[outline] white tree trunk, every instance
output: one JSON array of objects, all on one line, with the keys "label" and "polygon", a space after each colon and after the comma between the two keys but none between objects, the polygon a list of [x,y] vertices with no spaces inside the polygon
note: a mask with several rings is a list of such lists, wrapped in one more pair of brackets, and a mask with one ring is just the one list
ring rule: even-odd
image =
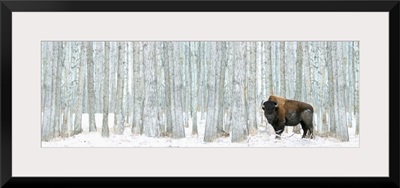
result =
[{"label": "white tree trunk", "polygon": [[336,62],[337,68],[337,86],[336,90],[337,92],[336,96],[338,100],[337,102],[338,106],[337,105],[338,115],[338,123],[337,121],[338,127],[337,134],[340,140],[343,141],[349,141],[349,137],[347,125],[347,120],[346,115],[347,111],[345,103],[345,93],[344,91],[345,87],[345,83],[346,81],[343,67],[343,63],[342,59],[343,55],[342,50],[342,43],[337,43],[337,51],[336,56],[338,57]]},{"label": "white tree trunk", "polygon": [[142,50],[143,50],[141,42],[134,42],[133,46],[134,52],[134,61],[133,66],[134,64],[133,70],[134,68],[133,80],[132,80],[134,87],[133,85],[134,91],[134,120],[131,131],[134,134],[140,134],[141,130],[142,112],[142,100],[143,102],[142,96],[142,92],[144,88],[142,87],[143,75],[142,68],[141,68],[143,64],[143,57]]},{"label": "white tree trunk", "polygon": [[143,135],[151,137],[159,137],[159,129],[157,121],[158,113],[157,96],[155,70],[156,63],[154,54],[155,48],[155,42],[143,42],[143,50],[145,61],[144,61],[145,95],[145,100],[143,116]]},{"label": "white tree trunk", "polygon": [[269,83],[267,87],[269,92],[268,91],[269,95],[275,94],[274,87],[274,81],[273,77],[274,73],[274,67],[272,61],[272,46],[271,42],[267,42],[266,46],[265,46],[267,50],[266,49],[267,58],[266,62],[269,66],[268,67],[269,70],[267,74],[268,75],[267,77],[268,81],[267,82]]},{"label": "white tree trunk", "polygon": [[286,97],[286,65],[287,67],[285,60],[285,50],[286,46],[284,41],[279,43],[280,49],[280,53],[279,51],[280,56],[279,61],[280,65],[281,79],[281,96]]},{"label": "white tree trunk", "polygon": [[53,139],[54,130],[52,127],[51,117],[52,107],[52,73],[53,69],[52,69],[54,61],[52,49],[52,43],[43,43],[47,48],[46,61],[42,62],[42,66],[45,66],[44,86],[42,95],[44,95],[44,106],[42,122],[42,126],[41,135],[42,141],[49,141],[52,137]]},{"label": "white tree trunk", "polygon": [[202,64],[201,71],[201,76],[202,74],[201,83],[201,106],[201,119],[206,119],[205,115],[207,110],[207,95],[208,91],[207,84],[207,63],[209,60],[209,53],[207,49],[207,46],[209,46],[210,42],[206,42],[203,44],[202,53],[203,51],[202,60],[201,66]]},{"label": "white tree trunk", "polygon": [[226,134],[230,134],[231,130],[232,118],[232,101],[233,71],[233,57],[234,49],[233,51],[234,43],[229,41],[226,45],[227,49],[226,50],[226,58],[225,62],[226,66],[225,75],[226,82],[224,84],[225,91],[224,104],[225,118],[226,120],[224,124],[224,131]]},{"label": "white tree trunk", "polygon": [[[296,100],[302,101],[302,97],[303,77],[303,43],[301,42],[297,42],[297,46],[296,53],[297,53],[296,60],[296,91],[294,97],[295,101]],[[294,127],[293,126],[293,131],[298,134],[299,134],[301,129],[300,124],[299,124]]]},{"label": "white tree trunk", "polygon": [[312,102],[311,100],[312,96],[311,77],[311,68],[309,56],[310,55],[309,50],[309,46],[310,42],[304,42],[303,53],[304,51],[303,62],[304,60],[303,67],[303,83],[304,87],[303,92],[303,100],[306,102]]},{"label": "white tree trunk", "polygon": [[216,100],[215,96],[216,92],[215,82],[216,64],[215,58],[216,54],[215,55],[216,49],[216,42],[212,42],[208,44],[210,49],[211,55],[211,60],[208,65],[207,86],[208,91],[207,96],[208,94],[207,111],[206,123],[205,127],[204,140],[206,142],[210,142],[214,141],[217,137],[216,120],[216,115],[215,104]]},{"label": "white tree trunk", "polygon": [[61,90],[60,85],[61,87],[61,57],[59,57],[63,54],[59,51],[61,50],[60,46],[60,42],[56,42],[53,46],[53,55],[55,55],[54,63],[53,68],[53,77],[52,75],[53,81],[53,99],[54,101],[52,107],[53,112],[52,113],[52,117],[54,133],[54,136],[57,137],[60,135],[60,127],[61,123],[60,120],[60,116],[61,112],[60,109],[61,99],[60,101]]},{"label": "white tree trunk", "polygon": [[124,53],[124,45],[121,41],[118,44],[118,55],[117,84],[117,89],[115,105],[114,127],[114,129],[115,134],[123,134],[124,128],[124,122],[122,109],[123,91],[123,82],[124,66],[125,62]]},{"label": "white tree trunk", "polygon": [[75,115],[74,130],[74,134],[78,134],[82,132],[82,119],[83,99],[84,81],[85,69],[84,71],[85,63],[85,42],[81,42],[80,58],[79,77],[78,93],[77,94],[75,105]]},{"label": "white tree trunk", "polygon": [[109,128],[108,124],[109,108],[109,63],[110,59],[109,55],[110,49],[110,44],[109,42],[105,42],[105,46],[104,50],[105,56],[103,74],[104,72],[103,85],[103,115],[102,132],[102,136],[105,137],[109,137]]},{"label": "white tree trunk", "polygon": [[165,117],[166,113],[166,105],[165,84],[165,59],[164,55],[163,42],[155,42],[156,48],[155,55],[156,53],[156,81],[157,99],[158,119],[157,119],[159,130],[159,135],[163,137],[166,133],[166,121]]},{"label": "white tree trunk", "polygon": [[182,81],[184,85],[183,87],[183,91],[187,93],[185,94],[184,94],[182,98],[183,106],[183,119],[185,128],[189,127],[189,117],[191,113],[190,107],[191,93],[190,84],[191,79],[190,74],[190,63],[191,65],[190,56],[190,42],[181,42],[182,46],[181,48],[184,54],[182,68],[183,73],[182,74]]},{"label": "white tree trunk", "polygon": [[354,56],[353,54],[354,64],[354,70],[355,72],[354,77],[355,83],[354,90],[355,88],[354,95],[354,110],[356,130],[355,131],[356,135],[360,134],[359,133],[359,93],[359,62],[359,42],[354,42],[353,50]]},{"label": "white tree trunk", "polygon": [[329,107],[329,121],[328,125],[329,127],[328,129],[331,134],[334,134],[336,131],[336,121],[335,123],[336,118],[335,109],[336,109],[335,100],[335,79],[334,71],[335,67],[333,59],[332,54],[334,51],[332,45],[333,44],[328,43],[327,50],[327,57],[328,70],[329,88],[329,95],[328,95],[330,100]]},{"label": "white tree trunk", "polygon": [[165,108],[166,114],[166,136],[172,137],[172,126],[174,122],[175,113],[174,115],[173,112],[173,98],[174,98],[172,93],[173,89],[173,63],[172,65],[173,60],[171,57],[172,46],[171,42],[163,42],[163,46],[165,65],[165,81],[166,87],[165,85],[166,106],[165,105],[166,109]]},{"label": "white tree trunk", "polygon": [[198,71],[195,71],[200,68],[200,52],[199,54],[200,47],[200,43],[202,42],[195,42],[191,44],[190,53],[190,68],[191,88],[191,102],[192,100],[191,108],[192,126],[192,130],[191,134],[194,135],[198,135],[198,131],[197,126],[198,128],[197,122],[198,122],[197,118],[198,106],[198,89],[199,81],[198,83],[199,76]]},{"label": "white tree trunk", "polygon": [[68,57],[70,57],[69,49],[70,45],[69,44],[71,43],[63,42],[62,41],[63,48],[62,46],[63,52],[61,53],[65,54],[63,56],[62,62],[63,61],[62,65],[63,73],[62,75],[64,82],[61,93],[63,94],[62,101],[62,105],[61,110],[62,108],[62,114],[63,118],[62,119],[61,132],[61,136],[63,137],[67,137],[69,136],[68,123],[70,121],[69,117],[70,105],[69,97],[70,99],[70,90],[69,88],[71,84],[69,78],[70,73],[71,75],[70,66],[69,68],[70,64]]},{"label": "white tree trunk", "polygon": [[226,52],[227,54],[226,47],[226,42],[220,42],[219,44],[220,54],[220,58],[217,60],[220,62],[219,65],[220,67],[215,71],[217,71],[216,78],[218,78],[218,80],[216,80],[216,84],[217,88],[216,89],[217,93],[216,97],[218,97],[216,102],[217,110],[217,117],[216,121],[217,125],[217,136],[226,136],[226,134],[223,130],[224,126],[224,98],[226,97],[224,91],[225,93],[224,83],[225,85],[225,74],[227,67],[227,61]]},{"label": "white tree trunk", "polygon": [[244,77],[245,73],[243,68],[246,62],[244,60],[243,53],[245,50],[245,46],[244,42],[237,42],[234,47],[235,49],[234,53],[235,55],[234,59],[233,78],[232,106],[232,112],[233,116],[232,123],[232,131],[231,142],[239,142],[243,141],[247,138],[248,134],[246,119],[245,112],[243,108],[245,105],[244,93],[245,93],[244,83],[245,79]]},{"label": "white tree trunk", "polygon": [[328,53],[327,42],[321,42],[320,41],[319,46],[320,51],[319,52],[320,62],[324,62],[321,64],[324,65],[319,67],[321,81],[319,82],[320,90],[319,94],[319,98],[321,102],[320,108],[323,109],[323,113],[321,113],[322,116],[320,121],[322,128],[322,132],[321,133],[325,134],[329,133],[330,119],[331,110],[330,107],[331,102],[330,95],[330,85],[332,84],[326,84],[322,81],[326,80],[330,81],[330,75],[332,72],[330,67],[332,63],[331,62],[331,57],[328,58]]},{"label": "white tree trunk", "polygon": [[263,94],[262,96],[263,91],[262,90],[263,86],[262,80],[263,76],[261,63],[262,61],[262,52],[263,54],[262,48],[261,46],[262,42],[256,42],[256,54],[255,52],[256,58],[256,93],[257,91],[256,98],[256,104],[255,102],[256,108],[256,115],[257,127],[261,125],[263,121],[262,116],[263,118],[263,115],[260,104],[263,99],[265,98]]},{"label": "white tree trunk", "polygon": [[93,68],[94,70],[93,63],[93,44],[92,42],[88,42],[86,43],[87,51],[87,63],[88,67],[87,70],[88,82],[87,86],[88,94],[88,100],[89,124],[89,132],[96,132],[97,130],[95,120],[95,114],[94,116],[95,111],[95,107],[94,103],[95,101],[94,88],[94,79]]},{"label": "white tree trunk", "polygon": [[248,51],[249,49],[248,57],[249,55],[248,60],[246,64],[248,65],[248,75],[246,76],[248,80],[247,82],[248,84],[246,91],[247,91],[247,95],[248,115],[248,126],[249,134],[253,135],[257,134],[258,131],[256,117],[257,113],[256,112],[256,57],[255,52],[256,54],[255,42],[249,42],[248,45]]},{"label": "white tree trunk", "polygon": [[183,83],[181,79],[182,78],[181,76],[182,72],[181,71],[182,63],[180,55],[181,49],[179,44],[175,42],[173,44],[173,50],[172,52],[174,61],[169,65],[174,67],[174,85],[174,90],[173,88],[172,93],[174,96],[174,101],[175,115],[175,121],[172,127],[173,134],[173,138],[184,138],[185,136],[183,117],[183,113],[182,98],[183,93],[182,89],[183,87]]}]

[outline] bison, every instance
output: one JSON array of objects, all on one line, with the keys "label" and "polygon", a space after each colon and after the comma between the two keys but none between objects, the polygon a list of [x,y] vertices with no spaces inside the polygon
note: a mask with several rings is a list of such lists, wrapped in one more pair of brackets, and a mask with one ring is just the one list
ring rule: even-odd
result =
[{"label": "bison", "polygon": [[262,101],[262,109],[264,110],[264,114],[269,124],[271,124],[274,129],[276,134],[276,138],[280,138],[282,133],[284,130],[285,126],[295,126],[300,123],[303,130],[303,134],[302,138],[306,137],[308,132],[310,138],[313,139],[313,115],[314,109],[310,104],[294,100],[290,100],[279,96],[271,95],[267,101]]}]

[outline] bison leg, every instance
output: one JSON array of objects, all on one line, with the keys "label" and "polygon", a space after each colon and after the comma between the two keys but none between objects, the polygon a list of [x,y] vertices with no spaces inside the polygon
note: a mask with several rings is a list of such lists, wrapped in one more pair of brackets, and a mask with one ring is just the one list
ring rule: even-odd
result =
[{"label": "bison leg", "polygon": [[274,138],[278,139],[281,139],[281,135],[284,131],[284,129],[279,129],[281,130],[275,130],[276,137]]},{"label": "bison leg", "polygon": [[311,125],[311,129],[310,127],[309,133],[310,139],[314,139],[313,130],[312,123]]},{"label": "bison leg", "polygon": [[301,117],[302,119],[301,124],[304,131],[303,137],[301,138],[305,138],[307,132],[308,130],[311,139],[313,139],[314,138],[313,133],[313,112],[310,110],[304,110],[306,111],[302,112]]},{"label": "bison leg", "polygon": [[307,134],[308,128],[306,124],[302,121],[301,123],[300,121],[303,131],[302,139],[303,138],[305,138]]},{"label": "bison leg", "polygon": [[278,126],[274,126],[273,129],[274,127],[276,137],[274,138],[278,139],[281,139],[281,135],[284,131],[285,126],[286,125],[282,124]]}]

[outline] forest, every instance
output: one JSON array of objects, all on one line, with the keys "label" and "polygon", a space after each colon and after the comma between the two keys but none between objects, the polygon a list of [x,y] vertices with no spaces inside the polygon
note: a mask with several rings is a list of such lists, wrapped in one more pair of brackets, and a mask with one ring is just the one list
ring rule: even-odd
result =
[{"label": "forest", "polygon": [[[359,41],[354,41],[42,41],[41,46],[41,141],[48,142],[55,138],[66,138],[83,133],[82,116],[88,113],[89,121],[89,132],[96,132],[106,139],[112,135],[121,135],[128,129],[132,135],[142,135],[148,137],[180,139],[186,137],[185,128],[191,127],[190,134],[194,136],[200,134],[198,122],[204,121],[205,126],[203,142],[212,142],[221,137],[229,137],[232,143],[245,141],[249,136],[260,133],[260,126],[266,123],[261,106],[261,102],[268,99],[269,95],[276,95],[309,103],[314,107],[314,134],[319,137],[333,137],[343,142],[349,141],[349,128],[355,128],[355,134],[359,135]],[[302,130],[299,125],[293,128],[294,133],[300,134]],[[95,121],[95,114],[101,114],[102,118],[101,123]]]}]

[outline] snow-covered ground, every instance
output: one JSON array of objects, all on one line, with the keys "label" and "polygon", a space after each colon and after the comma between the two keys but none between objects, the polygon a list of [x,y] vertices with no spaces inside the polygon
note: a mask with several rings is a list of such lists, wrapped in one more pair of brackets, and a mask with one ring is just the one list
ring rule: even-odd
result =
[{"label": "snow-covered ground", "polygon": [[88,124],[88,115],[84,113],[82,119],[83,133],[66,138],[56,138],[48,142],[42,142],[42,147],[359,147],[359,136],[355,136],[354,131],[356,130],[349,128],[350,142],[341,142],[335,138],[327,137],[320,137],[316,136],[315,139],[301,139],[301,134],[293,134],[290,127],[288,129],[288,133],[284,132],[282,135],[282,139],[276,141],[271,125],[259,125],[259,132],[255,135],[250,135],[247,140],[240,143],[233,143],[230,141],[230,137],[219,138],[212,143],[204,142],[205,121],[200,119],[198,126],[198,136],[191,136],[191,123],[185,130],[186,137],[181,139],[164,138],[154,138],[143,136],[136,136],[131,134],[130,126],[126,125],[124,133],[120,135],[113,134],[113,117],[112,113],[109,117],[110,137],[108,138],[101,137],[101,132],[102,114],[95,114],[97,128],[97,132],[89,132]]}]

